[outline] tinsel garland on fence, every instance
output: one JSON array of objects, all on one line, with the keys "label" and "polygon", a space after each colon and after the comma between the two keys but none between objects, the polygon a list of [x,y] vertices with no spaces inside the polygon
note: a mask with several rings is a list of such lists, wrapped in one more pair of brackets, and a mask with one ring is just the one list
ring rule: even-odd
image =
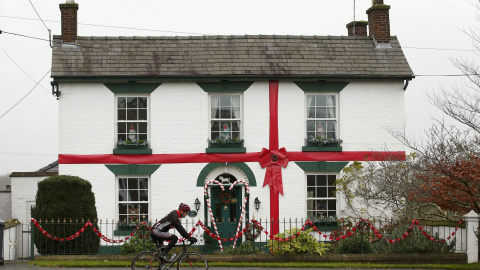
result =
[{"label": "tinsel garland on fence", "polygon": [[[249,226],[253,226],[257,229],[264,232],[271,240],[282,242],[287,242],[293,240],[305,230],[307,225],[311,226],[313,230],[317,232],[324,238],[335,241],[340,241],[353,235],[357,229],[363,228],[367,224],[373,231],[376,236],[380,239],[382,239],[389,243],[397,243],[407,238],[411,231],[416,227],[419,229],[426,238],[434,242],[444,242],[452,238],[456,233],[463,220],[459,220],[458,225],[448,238],[444,239],[436,239],[428,234],[421,225],[418,220],[414,219],[411,224],[408,230],[403,234],[401,238],[393,239],[384,238],[373,225],[370,221],[363,219],[356,223],[352,230],[347,232],[347,234],[340,237],[334,237],[328,236],[317,228],[312,221],[307,220],[300,230],[296,234],[289,237],[282,238],[272,235],[263,227],[259,221],[252,219],[250,223],[242,230],[239,230],[235,236],[228,238],[223,238],[219,235],[214,233],[207,229],[206,225],[199,220],[188,234],[191,235],[195,232],[198,226],[202,227],[209,236],[221,242],[234,241],[245,234]],[[123,239],[119,240],[110,239],[105,236],[89,221],[76,233],[66,238],[60,238],[52,235],[45,231],[39,222],[32,218],[31,220],[35,226],[39,229],[42,234],[52,240],[59,241],[70,241],[80,236],[88,227],[92,227],[95,233],[103,240],[110,243],[121,243],[129,240],[141,226],[146,226],[149,230],[148,223],[144,222],[137,225],[130,235]],[[183,238],[178,241],[183,241]]]}]

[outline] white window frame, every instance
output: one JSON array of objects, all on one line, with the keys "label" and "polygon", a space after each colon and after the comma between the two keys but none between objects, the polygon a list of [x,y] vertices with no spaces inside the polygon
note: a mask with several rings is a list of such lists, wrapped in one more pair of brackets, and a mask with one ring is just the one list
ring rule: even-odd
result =
[{"label": "white window frame", "polygon": [[[119,128],[118,127],[119,123],[146,123],[147,124],[146,133],[146,140],[149,141],[150,139],[150,118],[151,120],[150,113],[150,95],[148,94],[116,94],[115,97],[115,127],[114,125],[115,131],[115,146],[119,139],[119,131],[118,133]],[[119,117],[118,112],[119,108],[118,107],[118,98],[120,97],[124,97],[128,98],[137,97],[144,97],[147,99],[147,103],[146,110],[147,120],[127,120],[129,119],[123,120],[118,120]],[[136,129],[136,134],[137,134],[136,138],[138,141],[139,137],[138,135],[140,131]],[[128,130],[130,126],[127,124],[127,139],[128,137]]]},{"label": "white window frame", "polygon": [[[340,139],[339,120],[339,93],[335,92],[330,92],[314,93],[308,92],[310,93],[305,93],[305,111],[304,109],[305,115],[305,131],[304,133],[306,137],[306,139],[309,139],[309,133],[313,132],[308,130],[308,121],[335,121],[335,137],[336,139]],[[335,98],[335,117],[333,118],[324,118],[308,117],[308,104],[308,96],[334,96]],[[318,131],[315,132],[315,138],[318,134]],[[328,128],[324,127],[322,127],[326,130]]]},{"label": "white window frame", "polygon": [[[212,140],[216,139],[212,137],[212,121],[219,121],[221,126],[222,121],[228,122],[233,121],[239,121],[239,138],[243,140],[243,93],[210,93],[208,97],[209,99],[209,103],[208,101],[209,107],[208,111],[209,117],[208,125],[209,129],[208,131],[209,133],[208,137]],[[240,104],[239,105],[240,111],[239,115],[234,118],[226,118],[224,119],[220,118],[218,119],[212,118],[212,97],[214,96],[239,96],[239,100]],[[220,130],[219,133],[221,133]]]},{"label": "white window frame", "polygon": [[[148,220],[152,219],[151,206],[151,175],[124,175],[122,176],[115,176],[115,189],[116,193],[115,194],[116,198],[115,203],[116,201],[115,209],[116,207],[116,216],[121,223],[125,222],[125,219],[120,216],[125,214],[120,213],[120,204],[133,204],[148,203],[148,215],[146,219],[145,219],[148,223]],[[119,179],[130,178],[130,179],[135,178],[135,179],[146,178],[148,182],[148,201],[120,201],[120,190]],[[136,215],[140,217],[140,221],[142,220],[141,217],[142,216],[140,212],[138,214],[129,213],[127,209],[127,217],[126,221],[129,223],[134,220],[130,220],[130,215],[135,216]],[[140,188],[136,190],[144,190]]]},{"label": "white window frame", "polygon": [[[339,195],[336,191],[338,190],[338,185],[329,185],[329,181],[328,178],[331,177],[335,180],[339,177],[339,173],[307,173],[305,182],[306,208],[306,215],[309,219],[313,217],[319,218],[321,216],[321,212],[325,212],[325,217],[332,216],[331,213],[335,212],[334,216],[337,217],[339,216]],[[327,177],[326,181],[327,195],[326,197],[317,197],[313,193],[313,197],[309,197],[309,187],[325,187],[322,185],[317,185],[317,183],[313,186],[309,185],[308,180],[309,176],[315,176],[315,183],[318,176],[325,176]],[[334,201],[335,210],[331,209],[331,205],[328,204],[324,205],[325,209],[321,209],[317,208],[319,201]],[[335,197],[329,196],[328,191],[329,193],[329,187],[335,187],[335,193]]]}]

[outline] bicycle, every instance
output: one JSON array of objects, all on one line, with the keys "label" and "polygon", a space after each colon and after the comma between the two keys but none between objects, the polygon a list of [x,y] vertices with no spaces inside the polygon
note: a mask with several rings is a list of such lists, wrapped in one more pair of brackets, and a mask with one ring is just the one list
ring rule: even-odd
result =
[{"label": "bicycle", "polygon": [[147,269],[154,269],[167,270],[171,268],[177,262],[177,270],[186,269],[203,269],[208,270],[208,263],[204,256],[196,252],[191,252],[187,250],[189,246],[193,245],[192,241],[187,245],[185,240],[180,244],[176,244],[175,247],[182,247],[182,251],[178,255],[174,254],[175,257],[168,262],[160,258],[160,254],[166,247],[157,243],[155,243],[159,249],[155,252],[151,251],[145,251],[138,253],[135,257],[132,262],[132,270]]}]

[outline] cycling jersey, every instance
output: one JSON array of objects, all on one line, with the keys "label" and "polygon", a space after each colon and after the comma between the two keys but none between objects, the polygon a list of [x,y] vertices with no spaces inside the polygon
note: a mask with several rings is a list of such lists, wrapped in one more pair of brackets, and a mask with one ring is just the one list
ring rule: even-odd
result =
[{"label": "cycling jersey", "polygon": [[180,219],[181,215],[179,210],[174,210],[164,217],[158,222],[152,226],[152,229],[155,229],[160,231],[161,232],[168,232],[171,228],[175,228],[184,238],[189,239],[190,237],[189,233],[187,232],[181,224]]}]

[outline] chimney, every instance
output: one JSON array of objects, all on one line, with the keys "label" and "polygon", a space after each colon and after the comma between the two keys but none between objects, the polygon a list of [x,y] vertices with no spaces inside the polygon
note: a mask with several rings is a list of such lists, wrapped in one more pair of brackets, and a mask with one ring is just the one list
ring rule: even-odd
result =
[{"label": "chimney", "polygon": [[76,43],[77,39],[77,16],[78,4],[75,3],[74,0],[67,0],[66,3],[59,5],[61,12],[61,23],[62,39],[63,43]]},{"label": "chimney", "polygon": [[378,44],[378,43],[383,44],[390,44],[390,31],[389,12],[390,6],[383,4],[383,0],[372,0],[372,6],[365,12],[368,14],[369,36],[373,37],[374,41]]},{"label": "chimney", "polygon": [[366,21],[353,21],[346,25],[348,32],[348,36],[367,36],[367,30],[368,22]]}]

